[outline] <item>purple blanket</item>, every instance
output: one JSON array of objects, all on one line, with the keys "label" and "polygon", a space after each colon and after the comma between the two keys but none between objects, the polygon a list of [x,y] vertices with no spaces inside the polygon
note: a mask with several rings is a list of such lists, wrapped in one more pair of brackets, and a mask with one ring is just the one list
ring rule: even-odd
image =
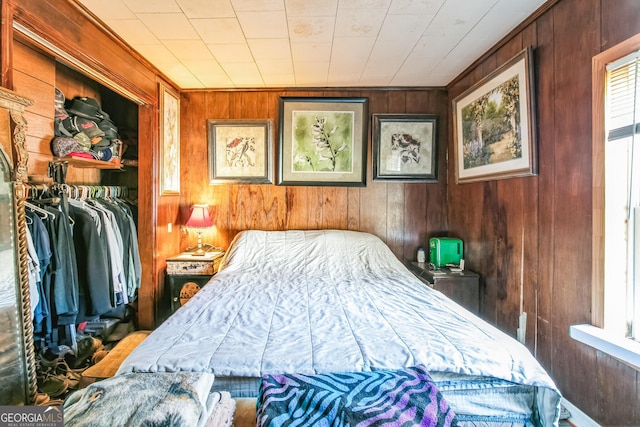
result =
[{"label": "purple blanket", "polygon": [[419,366],[397,370],[386,370],[367,372],[307,375],[295,374],[284,374],[266,375],[262,377],[257,403],[257,425],[262,427],[297,426],[319,425],[340,427],[397,426],[415,426],[446,427],[458,425],[455,415],[444,399],[424,366]]}]

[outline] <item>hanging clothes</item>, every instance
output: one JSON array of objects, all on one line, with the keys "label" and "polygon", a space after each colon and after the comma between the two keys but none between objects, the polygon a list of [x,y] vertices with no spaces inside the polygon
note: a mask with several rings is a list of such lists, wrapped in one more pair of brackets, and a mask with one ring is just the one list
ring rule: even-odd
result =
[{"label": "hanging clothes", "polygon": [[[87,310],[84,317],[88,320],[94,315],[98,314],[107,317],[121,317],[123,312],[117,309],[136,299],[141,277],[141,267],[137,239],[137,232],[134,217],[129,203],[122,199],[114,197],[100,186],[99,197],[92,193],[97,187],[70,186],[71,197],[69,201],[72,219],[78,214],[78,220],[83,223],[80,212],[91,215],[96,230],[104,252],[103,256],[79,257],[78,264],[88,265],[88,270],[94,270],[90,265],[95,265],[97,259],[107,259],[102,265],[107,266],[106,272],[110,279],[106,282],[103,277],[98,280],[89,278],[85,287],[89,300],[86,305],[94,310]],[[90,239],[94,231],[87,229],[82,230],[76,229],[74,236],[77,252],[89,253],[83,247],[83,240]],[[112,312],[106,311],[106,305],[99,306],[98,301],[105,302],[105,292],[109,293]],[[104,269],[97,269],[96,275],[104,274]],[[113,187],[103,187],[108,189]],[[108,286],[103,285],[108,282]]]},{"label": "hanging clothes", "polygon": [[[33,309],[34,333],[43,346],[66,344],[73,348],[75,344],[75,326],[85,321],[96,320],[101,317],[118,317],[128,303],[136,299],[141,277],[141,266],[138,247],[135,216],[136,206],[123,199],[113,196],[113,187],[57,185],[50,192],[44,191],[41,197],[49,196],[49,199],[33,198],[30,205],[39,212],[27,210],[33,247],[30,253],[33,264],[34,282],[40,286],[32,293],[38,293],[39,303]],[[44,200],[55,201],[54,205],[47,205]],[[37,265],[41,271],[35,275]],[[94,194],[99,189],[99,198]]]},{"label": "hanging clothes", "polygon": [[70,200],[69,212],[75,223],[73,240],[75,245],[77,259],[80,303],[79,308],[78,323],[94,318],[112,310],[115,306],[115,302],[112,297],[113,289],[106,237],[106,233],[100,233],[99,229],[102,225],[97,213],[76,205],[74,200]]},{"label": "hanging clothes", "polygon": [[44,213],[45,217],[40,217],[30,209],[26,209],[34,248],[32,258],[37,257],[37,262],[41,267],[40,271],[41,277],[39,293],[39,304],[34,312],[34,339],[38,347],[62,344],[75,348],[75,327],[78,311],[78,291],[77,270],[75,250],[72,239],[72,221],[60,206],[56,207],[44,205],[37,205],[38,200],[33,200],[35,209]]},{"label": "hanging clothes", "polygon": [[113,214],[117,224],[117,229],[121,233],[122,249],[122,259],[124,275],[126,284],[125,287],[126,299],[130,301],[135,300],[141,277],[141,264],[139,254],[137,238],[137,232],[131,208],[123,201],[116,198],[110,199],[96,199],[96,203],[98,203]]},{"label": "hanging clothes", "polygon": [[70,216],[65,212],[60,209],[49,206],[44,206],[47,211],[54,214],[54,218],[48,222],[50,225],[49,234],[55,236],[54,242],[57,259],[53,269],[50,269],[52,278],[51,285],[53,298],[50,302],[55,309],[53,312],[57,315],[57,325],[68,325],[75,324],[78,311],[78,278],[75,247],[73,241]]},{"label": "hanging clothes", "polygon": [[40,294],[38,290],[38,285],[40,281],[40,269],[39,260],[36,253],[31,234],[28,228],[26,229],[27,251],[28,280],[30,293],[30,300],[31,318],[34,318],[37,307],[40,303]]},{"label": "hanging clothes", "polygon": [[33,318],[34,324],[40,324],[44,318],[49,315],[49,304],[44,292],[43,285],[43,278],[49,265],[52,255],[49,236],[42,219],[39,214],[28,208],[24,210],[27,220],[27,229],[31,236],[39,266],[39,276],[37,282],[38,303],[35,308]]}]

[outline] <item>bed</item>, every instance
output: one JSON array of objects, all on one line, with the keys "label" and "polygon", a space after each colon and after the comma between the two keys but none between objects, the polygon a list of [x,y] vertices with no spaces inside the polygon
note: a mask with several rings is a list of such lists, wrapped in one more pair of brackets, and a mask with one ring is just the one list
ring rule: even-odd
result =
[{"label": "bed", "polygon": [[462,425],[504,426],[509,425],[557,425],[561,395],[547,373],[524,346],[417,279],[378,237],[367,233],[338,230],[282,231],[247,230],[236,235],[220,265],[219,271],[204,288],[160,326],[129,355],[117,372],[164,372],[187,371],[215,373],[214,389],[229,391],[233,397],[256,397],[262,375],[286,373],[313,374],[372,371],[425,365]]}]

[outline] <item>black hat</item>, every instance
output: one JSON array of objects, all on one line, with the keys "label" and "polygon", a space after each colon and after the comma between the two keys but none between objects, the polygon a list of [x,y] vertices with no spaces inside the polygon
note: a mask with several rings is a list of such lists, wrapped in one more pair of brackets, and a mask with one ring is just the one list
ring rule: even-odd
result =
[{"label": "black hat", "polygon": [[91,120],[101,120],[103,117],[103,115],[99,105],[95,99],[87,97],[75,97],[71,102],[70,106],[67,109],[68,112],[77,116]]},{"label": "black hat", "polygon": [[67,116],[66,118],[60,121],[61,131],[67,136],[72,136],[76,134],[80,131],[77,126],[76,117],[74,116]]},{"label": "black hat", "polygon": [[115,139],[119,138],[117,126],[109,119],[107,118],[99,122],[98,126],[104,133],[104,137],[107,139]]}]

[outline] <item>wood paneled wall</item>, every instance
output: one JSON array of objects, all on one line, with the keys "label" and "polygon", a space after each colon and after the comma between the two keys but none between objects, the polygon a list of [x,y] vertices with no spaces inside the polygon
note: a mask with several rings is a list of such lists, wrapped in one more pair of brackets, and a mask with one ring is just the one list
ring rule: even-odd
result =
[{"label": "wood paneled wall", "polygon": [[[26,147],[29,153],[28,170],[30,181],[52,183],[51,179],[47,176],[49,162],[53,159],[50,144],[54,136],[53,124],[54,92],[56,86],[69,98],[76,96],[90,96],[100,101],[100,94],[97,83],[93,82],[86,77],[78,76],[76,72],[55,62],[53,58],[47,56],[22,43],[18,42],[14,44],[14,65],[13,74],[14,90],[33,100],[34,104],[24,112],[28,125]],[[100,171],[95,169],[81,169],[70,167],[67,173],[67,182],[73,183],[96,184],[100,182]]]},{"label": "wood paneled wall", "polygon": [[[528,315],[527,330],[527,345],[549,371],[565,397],[601,424],[607,426],[640,426],[640,376],[639,372],[598,351],[569,338],[569,325],[591,322],[591,185],[592,181],[591,150],[591,61],[593,56],[640,31],[640,3],[636,0],[561,0],[458,78],[448,87],[451,100],[527,46],[535,47],[539,158],[539,176],[455,185],[453,168],[449,170],[448,217],[450,231],[464,238],[468,266],[483,276],[485,288],[481,315],[515,337],[521,297]],[[449,145],[449,154],[453,157],[453,144]]]},{"label": "wood paneled wall", "polygon": [[[184,91],[181,98],[181,181],[180,210],[170,215],[179,224],[184,224],[188,216],[190,206],[195,203],[206,203],[215,207],[213,211],[215,229],[203,234],[203,240],[225,248],[238,231],[246,229],[259,229],[274,230],[332,228],[358,230],[370,232],[382,238],[400,259],[413,259],[418,247],[427,243],[429,235],[442,233],[446,228],[445,219],[447,119],[447,95],[445,89],[390,90],[384,89],[349,90],[217,91]],[[209,185],[207,158],[207,119],[271,119],[273,123],[274,169],[278,142],[278,96],[328,97],[343,96],[368,98],[370,114],[381,113],[415,114],[422,113],[438,114],[440,118],[439,148],[439,167],[440,175],[438,183],[405,183],[373,182],[371,176],[371,136],[369,130],[368,141],[367,184],[365,188],[261,185]],[[182,232],[181,248],[195,245],[196,234]]]}]

